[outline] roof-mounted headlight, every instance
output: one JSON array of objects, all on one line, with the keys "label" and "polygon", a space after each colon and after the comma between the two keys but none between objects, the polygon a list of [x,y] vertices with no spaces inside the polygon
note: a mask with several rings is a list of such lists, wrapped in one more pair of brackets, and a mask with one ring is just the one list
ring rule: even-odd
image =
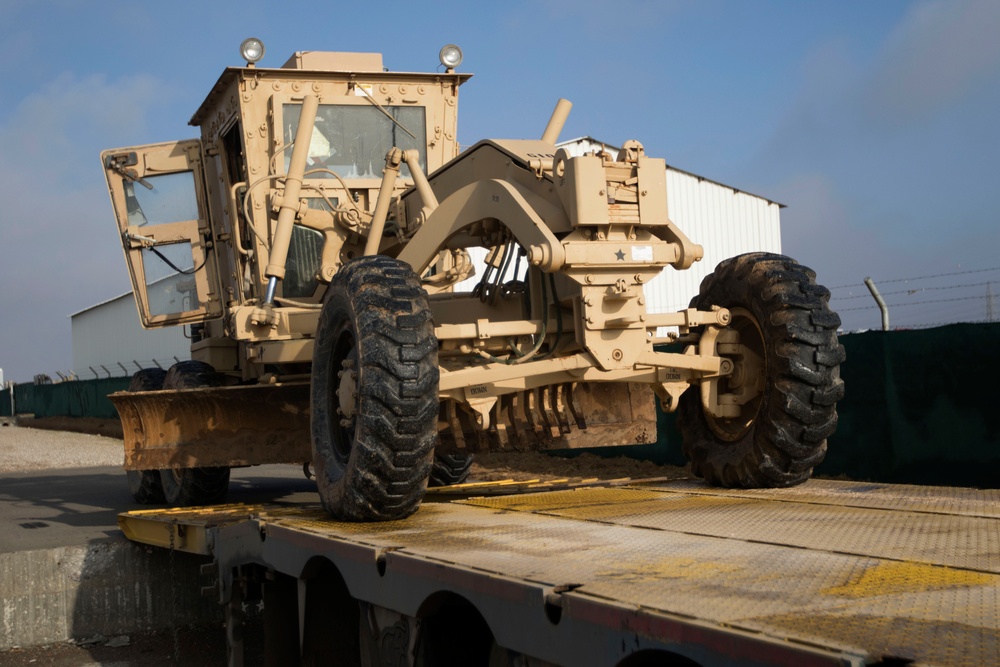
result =
[{"label": "roof-mounted headlight", "polygon": [[244,40],[240,46],[240,54],[247,62],[247,66],[251,67],[263,57],[265,52],[265,48],[263,43],[259,38],[252,37]]},{"label": "roof-mounted headlight", "polygon": [[449,44],[443,47],[439,54],[439,59],[442,65],[448,70],[453,70],[460,65],[463,59],[463,55],[461,50],[457,45]]}]

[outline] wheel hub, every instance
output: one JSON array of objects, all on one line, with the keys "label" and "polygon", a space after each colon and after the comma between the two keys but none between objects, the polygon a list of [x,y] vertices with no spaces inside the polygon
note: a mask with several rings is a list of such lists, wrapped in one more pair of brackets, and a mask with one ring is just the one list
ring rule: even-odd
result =
[{"label": "wheel hub", "polygon": [[734,442],[744,437],[753,427],[762,403],[765,383],[766,351],[763,333],[755,316],[745,308],[731,308],[732,320],[729,327],[739,335],[739,345],[728,346],[722,354],[732,362],[733,369],[729,376],[723,379],[719,394],[729,396],[741,408],[738,417],[715,417],[706,411],[705,416],[709,427],[716,436],[725,441]]},{"label": "wheel hub", "polygon": [[338,385],[337,390],[338,406],[337,411],[346,421],[351,421],[356,413],[357,391],[357,373],[354,369],[354,362],[350,359],[345,359],[342,363],[340,372],[338,370]]}]

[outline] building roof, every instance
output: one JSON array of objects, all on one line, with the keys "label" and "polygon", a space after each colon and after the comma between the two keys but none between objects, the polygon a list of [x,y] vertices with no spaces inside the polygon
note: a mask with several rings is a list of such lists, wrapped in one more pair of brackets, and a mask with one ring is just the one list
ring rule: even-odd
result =
[{"label": "building roof", "polygon": [[[667,168],[673,171],[687,175],[702,181],[708,182],[725,188],[731,190],[735,193],[741,193],[749,195],[776,205],[784,209],[786,205],[766,197],[761,196],[751,192],[731,186],[677,167],[667,164]],[[556,143],[556,147],[564,147],[570,145],[577,145],[584,146],[588,145],[601,146],[613,153],[617,153],[621,147],[605,142],[601,141],[590,136],[583,136],[576,138]]]},{"label": "building roof", "polygon": [[70,318],[77,316],[98,308],[114,301],[116,301],[125,297],[133,297],[133,291],[129,291],[118,296],[112,297],[93,305],[82,309],[69,315]]}]

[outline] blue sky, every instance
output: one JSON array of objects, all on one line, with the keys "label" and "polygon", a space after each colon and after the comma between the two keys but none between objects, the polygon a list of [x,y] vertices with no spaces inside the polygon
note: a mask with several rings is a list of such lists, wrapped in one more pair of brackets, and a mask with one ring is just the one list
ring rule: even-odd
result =
[{"label": "blue sky", "polygon": [[[860,282],[867,276],[894,292],[893,325],[910,326],[984,317],[987,291],[1000,296],[1000,229],[995,195],[1000,168],[1000,3],[994,0],[904,1],[683,0],[598,2],[565,0],[447,3],[385,2],[370,4],[370,17],[345,2],[151,2],[107,0],[0,0],[0,341],[0,365],[9,381],[72,368],[69,314],[127,291],[128,284],[98,157],[101,149],[196,136],[187,122],[225,66],[241,65],[237,45],[248,35],[260,36],[268,48],[263,65],[278,66],[295,50],[381,51],[390,70],[434,70],[440,45],[455,41],[466,53],[460,70],[476,74],[461,92],[459,140],[467,145],[486,137],[538,137],[557,98],[568,97],[575,105],[562,137],[590,135],[613,144],[637,137],[649,152],[675,166],[787,204],[782,213],[784,251],[817,270],[849,328],[878,327],[878,311],[853,309],[871,305]],[[964,290],[912,291],[967,283]],[[957,274],[897,283],[888,280]]]}]

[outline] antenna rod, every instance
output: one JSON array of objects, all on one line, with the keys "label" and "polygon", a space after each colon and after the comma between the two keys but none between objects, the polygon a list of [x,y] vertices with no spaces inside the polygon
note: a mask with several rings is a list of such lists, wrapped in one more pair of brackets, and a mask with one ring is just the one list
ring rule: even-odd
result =
[{"label": "antenna rod", "polygon": [[558,140],[560,133],[572,107],[572,103],[568,99],[561,98],[557,103],[543,134],[540,140],[554,145]]}]

